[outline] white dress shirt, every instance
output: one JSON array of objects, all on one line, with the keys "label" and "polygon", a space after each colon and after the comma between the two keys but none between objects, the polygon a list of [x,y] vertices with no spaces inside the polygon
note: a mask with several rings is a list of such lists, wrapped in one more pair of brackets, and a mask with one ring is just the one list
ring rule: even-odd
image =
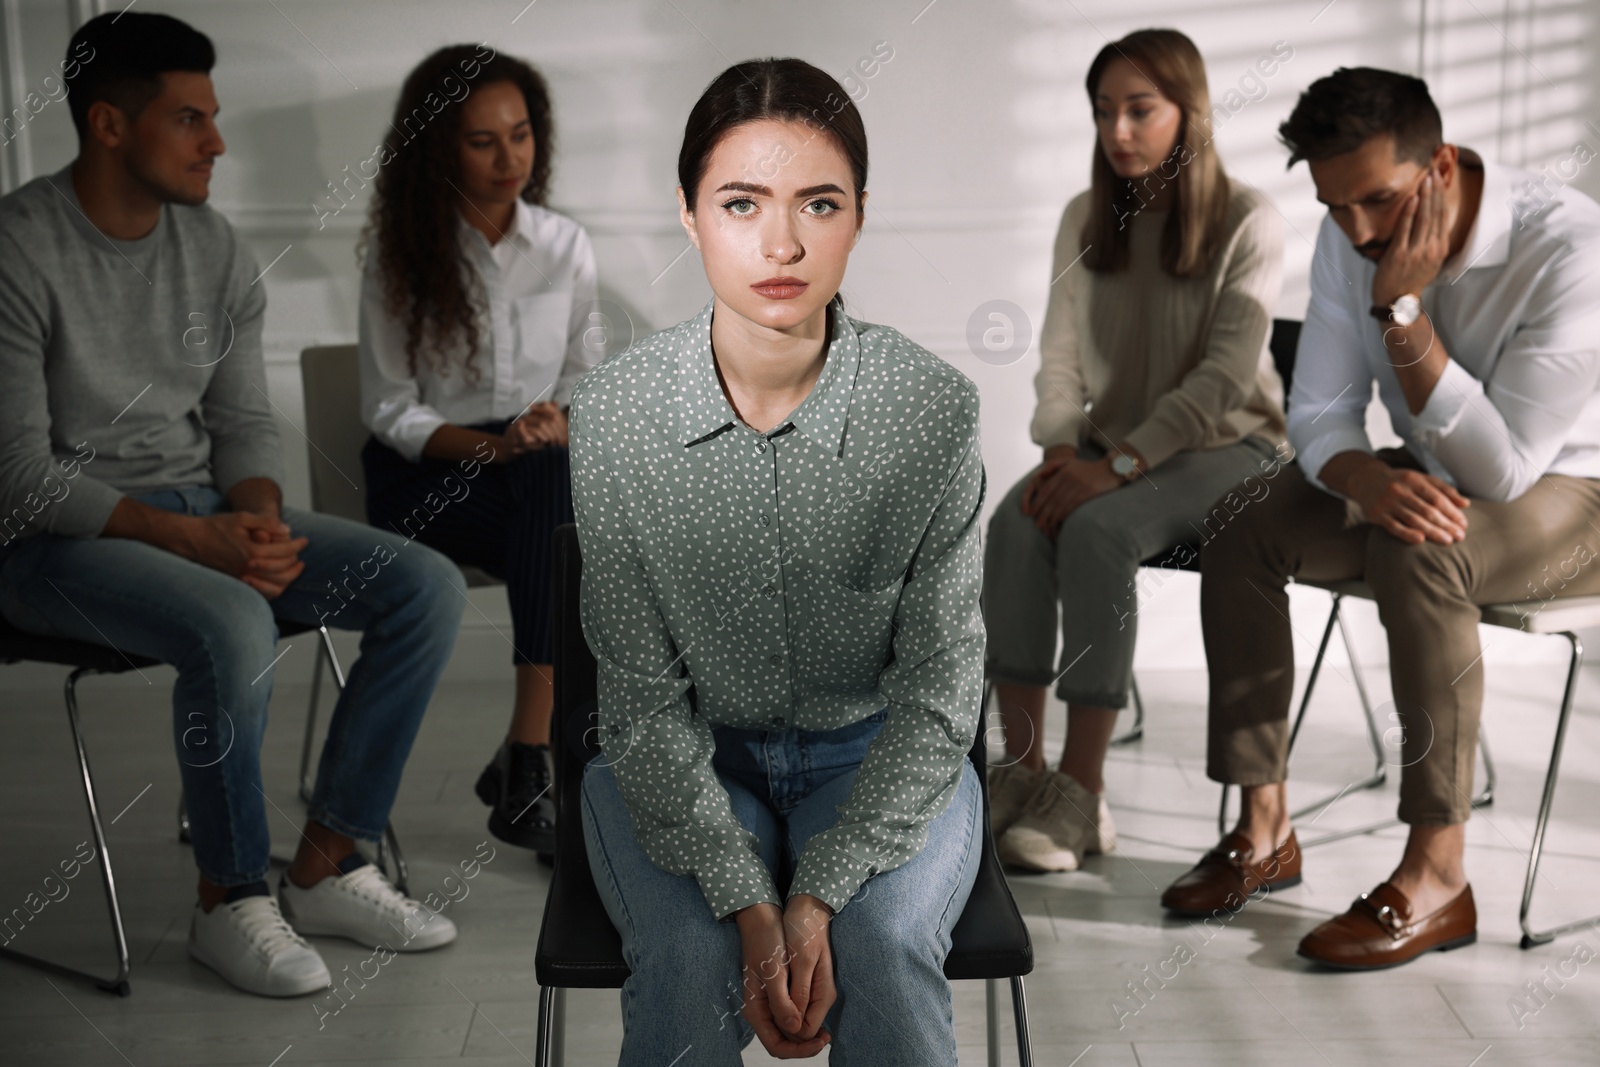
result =
[{"label": "white dress shirt", "polygon": [[1326,490],[1318,475],[1327,461],[1346,450],[1373,451],[1364,426],[1374,380],[1396,433],[1427,470],[1472,497],[1504,502],[1517,498],[1547,472],[1600,479],[1600,205],[1580,192],[1521,170],[1486,162],[1479,210],[1465,246],[1422,293],[1422,304],[1450,358],[1421,412],[1409,412],[1379,321],[1370,314],[1375,263],[1360,255],[1329,216],[1321,224],[1310,276],[1311,299],[1300,338],[1288,414],[1288,432],[1308,479]]},{"label": "white dress shirt", "polygon": [[493,246],[463,219],[459,222],[464,255],[482,278],[489,305],[479,320],[479,343],[474,360],[478,380],[468,380],[462,354],[454,354],[447,373],[441,375],[422,350],[415,377],[407,369],[405,324],[386,312],[375,250],[369,249],[361,290],[358,340],[362,420],[378,439],[413,462],[420,460],[425,443],[442,424],[466,425],[519,416],[535,403],[550,401],[567,407],[574,382],[605,356],[602,345],[586,343],[602,335],[588,327],[598,311],[597,270],[589,238],[580,224],[557,212],[518,200],[511,229]]}]

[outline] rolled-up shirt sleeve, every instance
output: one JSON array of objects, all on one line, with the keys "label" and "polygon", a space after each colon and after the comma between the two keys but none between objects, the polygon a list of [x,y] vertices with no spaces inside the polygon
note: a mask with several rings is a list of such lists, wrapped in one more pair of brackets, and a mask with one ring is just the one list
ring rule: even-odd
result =
[{"label": "rolled-up shirt sleeve", "polygon": [[368,250],[359,303],[358,350],[362,421],[377,439],[414,463],[421,460],[425,444],[437,429],[449,422],[439,411],[421,400],[419,384],[407,365],[405,325],[390,315],[385,305],[382,282],[377,269],[377,250],[375,245]]},{"label": "rolled-up shirt sleeve", "polygon": [[737,820],[728,794],[711,763],[715,748],[711,725],[697,714],[688,694],[692,683],[656,598],[628,519],[611,490],[613,476],[605,452],[607,429],[578,387],[569,413],[573,503],[583,561],[580,612],[585,638],[597,661],[599,743],[634,824],[635,836],[652,863],[669,873],[694,876],[713,915],[722,921],[748,905],[782,902],[771,873],[758,853],[758,839]]},{"label": "rolled-up shirt sleeve", "polygon": [[926,844],[929,824],[947,808],[961,779],[964,760],[973,742],[981,700],[985,629],[979,606],[982,571],[978,520],[987,490],[977,430],[978,396],[971,390],[952,436],[965,446],[912,560],[894,615],[893,660],[879,676],[879,690],[890,706],[884,725],[869,747],[835,825],[812,836],[798,862],[788,895],[814,895],[837,913],[871,876],[895,869],[915,857]]},{"label": "rolled-up shirt sleeve", "polygon": [[1600,277],[1574,252],[1556,259],[1540,280],[1528,302],[1527,316],[1505,345],[1486,381],[1481,381],[1453,359],[1448,360],[1423,409],[1413,417],[1412,431],[1449,472],[1460,491],[1470,496],[1506,503],[1522,495],[1548,470],[1600,383]]},{"label": "rolled-up shirt sleeve", "polygon": [[1373,377],[1362,350],[1360,330],[1367,324],[1356,320],[1340,296],[1349,283],[1334,266],[1335,240],[1341,239],[1336,225],[1325,219],[1318,236],[1310,274],[1310,300],[1297,351],[1287,418],[1287,432],[1306,478],[1321,489],[1333,493],[1320,479],[1320,471],[1335,456],[1346,451],[1374,452],[1366,428],[1366,413],[1372,397]]}]

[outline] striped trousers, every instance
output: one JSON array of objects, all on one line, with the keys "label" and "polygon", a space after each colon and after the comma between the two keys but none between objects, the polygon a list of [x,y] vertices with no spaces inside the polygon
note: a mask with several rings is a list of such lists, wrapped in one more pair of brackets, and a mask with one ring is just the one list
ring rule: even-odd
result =
[{"label": "striped trousers", "polygon": [[[368,522],[434,548],[461,565],[474,566],[506,582],[513,623],[514,664],[552,663],[552,532],[558,525],[574,522],[568,447],[551,445],[503,464],[477,464],[425,458],[415,464],[375,438],[369,438],[361,454],[366,477]],[[504,433],[506,420],[470,426],[485,433]]]}]

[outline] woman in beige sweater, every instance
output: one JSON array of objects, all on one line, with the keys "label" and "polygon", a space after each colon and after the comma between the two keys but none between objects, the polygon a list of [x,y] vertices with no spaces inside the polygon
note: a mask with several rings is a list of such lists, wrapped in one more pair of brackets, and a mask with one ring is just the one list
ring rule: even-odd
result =
[{"label": "woman in beige sweater", "polygon": [[[1043,870],[1075,870],[1085,854],[1112,848],[1116,837],[1104,796],[1102,766],[1118,712],[1128,701],[1139,599],[1139,562],[1189,540],[1200,539],[1215,501],[1251,474],[1271,476],[1283,460],[1282,388],[1267,345],[1281,278],[1282,219],[1260,193],[1226,178],[1211,141],[1209,97],[1203,61],[1190,39],[1175,30],[1140,30],[1102,49],[1086,77],[1097,130],[1090,189],[1069,202],[1057,234],[1031,435],[1044,457],[1002,500],[989,524],[982,605],[988,630],[987,675],[996,681],[1009,756],[991,771],[991,816],[1001,855],[1008,863]],[[1067,743],[1057,770],[1047,771],[1042,747],[1044,699],[1051,684],[1068,707]],[[1058,605],[1063,645],[1057,659],[1055,635]]]}]

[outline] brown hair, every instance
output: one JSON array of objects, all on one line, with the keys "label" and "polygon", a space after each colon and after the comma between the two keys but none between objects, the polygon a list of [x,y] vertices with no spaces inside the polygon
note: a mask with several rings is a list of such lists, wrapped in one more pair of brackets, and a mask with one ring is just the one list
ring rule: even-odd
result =
[{"label": "brown hair", "polygon": [[691,213],[694,209],[697,191],[713,150],[723,137],[738,126],[766,118],[805,123],[831,137],[851,167],[859,212],[860,195],[865,191],[868,163],[867,140],[863,120],[848,93],[831,75],[803,60],[792,58],[769,58],[744,61],[727,68],[708,86],[689,113],[678,161],[678,177]]},{"label": "brown hair", "polygon": [[470,92],[498,82],[512,82],[524,96],[536,152],[528,184],[519,195],[524,202],[544,206],[550,182],[554,127],[547,85],[538,71],[520,59],[495,53],[492,48],[467,44],[442,47],[422,61],[405,79],[384,144],[362,248],[375,236],[386,309],[405,325],[407,365],[414,376],[420,352],[442,373],[448,373],[453,343],[461,341],[466,352],[464,371],[472,382],[480,376],[473,357],[479,342],[478,314],[482,299],[482,281],[465,257],[460,239],[459,209],[461,105]]},{"label": "brown hair", "polygon": [[1169,180],[1175,185],[1174,205],[1163,230],[1160,259],[1164,271],[1182,279],[1205,275],[1226,222],[1230,186],[1209,134],[1210,100],[1204,63],[1195,45],[1184,33],[1170,29],[1140,29],[1102,48],[1089,68],[1085,86],[1093,107],[1105,69],[1115,60],[1125,59],[1181,110],[1178,138],[1172,153],[1160,168],[1164,172],[1170,163],[1175,172],[1147,175],[1137,183],[1119,176],[1112,167],[1097,134],[1092,158],[1091,209],[1082,233],[1085,266],[1090,270],[1110,272],[1126,268],[1129,257],[1127,217],[1144,206],[1135,184],[1148,188],[1153,178],[1162,189]]}]

